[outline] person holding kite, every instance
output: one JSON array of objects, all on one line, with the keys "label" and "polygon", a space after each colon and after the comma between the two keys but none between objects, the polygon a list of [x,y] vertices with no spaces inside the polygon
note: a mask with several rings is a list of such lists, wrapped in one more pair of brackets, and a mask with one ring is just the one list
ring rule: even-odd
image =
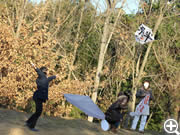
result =
[{"label": "person holding kite", "polygon": [[120,124],[121,121],[122,123],[123,117],[123,113],[121,113],[121,111],[128,108],[128,103],[130,99],[130,95],[131,95],[130,91],[126,92],[122,92],[124,93],[120,92],[118,95],[118,97],[117,101],[114,102],[108,109],[105,113],[105,118],[108,122],[110,125],[110,130],[115,133],[117,132],[117,129]]},{"label": "person holding kite", "polygon": [[131,128],[131,130],[135,131],[139,120],[141,115],[141,121],[139,129],[139,132],[144,133],[144,130],[146,123],[147,118],[149,114],[149,103],[152,98],[153,101],[152,90],[150,88],[150,82],[148,81],[144,81],[143,86],[141,89],[137,91],[136,96],[136,97],[140,99],[140,103],[136,106],[136,108],[135,112],[131,112],[130,114],[133,118],[134,117]]},{"label": "person holding kite", "polygon": [[57,76],[58,75],[54,76],[47,77],[47,68],[45,67],[44,66],[39,69],[40,68],[37,68],[31,61],[31,63],[33,67],[37,73],[38,74],[38,78],[36,79],[37,89],[34,93],[33,96],[33,100],[35,101],[36,107],[36,111],[26,122],[26,126],[29,127],[30,130],[34,131],[38,131],[39,130],[35,129],[35,124],[36,126],[37,121],[40,116],[42,112],[43,107],[43,103],[45,103],[48,98],[48,94],[49,82],[56,78]]}]

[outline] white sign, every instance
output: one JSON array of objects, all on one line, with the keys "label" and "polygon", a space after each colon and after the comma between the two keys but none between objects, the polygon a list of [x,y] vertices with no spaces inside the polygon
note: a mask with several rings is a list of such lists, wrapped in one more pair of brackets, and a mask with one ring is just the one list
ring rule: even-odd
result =
[{"label": "white sign", "polygon": [[149,115],[149,106],[150,94],[147,94],[146,97],[145,96],[137,106],[135,112],[130,112],[130,116],[143,115]]},{"label": "white sign", "polygon": [[136,41],[140,43],[140,44],[144,44],[150,42],[154,40],[154,36],[153,35],[152,30],[143,24],[141,24],[137,31],[136,30],[135,35]]},{"label": "white sign", "polygon": [[172,119],[169,119],[165,121],[164,126],[164,130],[168,133],[172,134],[173,133],[177,133],[175,134],[180,135],[180,132],[178,132],[178,124],[176,120]]}]

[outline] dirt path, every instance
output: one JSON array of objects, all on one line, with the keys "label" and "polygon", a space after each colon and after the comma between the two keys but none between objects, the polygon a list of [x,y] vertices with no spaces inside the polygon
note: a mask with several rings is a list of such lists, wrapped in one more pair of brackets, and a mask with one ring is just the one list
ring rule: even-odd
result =
[{"label": "dirt path", "polygon": [[[109,132],[105,132],[101,130],[100,124],[91,123],[87,121],[83,120],[68,119],[64,119],[51,117],[41,117],[38,122],[37,127],[40,131],[38,132],[33,132],[24,126],[24,122],[30,115],[31,114],[21,113],[23,112],[18,112],[11,110],[4,109],[0,109],[0,135],[113,135],[113,133]],[[127,130],[120,129],[117,134],[120,135],[143,135],[137,132],[131,132]],[[150,133],[145,133],[145,135],[158,135],[160,134]]]}]

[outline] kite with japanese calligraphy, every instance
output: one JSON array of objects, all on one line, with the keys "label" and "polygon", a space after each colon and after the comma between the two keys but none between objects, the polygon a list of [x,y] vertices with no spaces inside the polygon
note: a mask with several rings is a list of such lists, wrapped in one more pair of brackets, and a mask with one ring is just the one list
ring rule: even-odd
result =
[{"label": "kite with japanese calligraphy", "polygon": [[154,36],[152,30],[143,24],[141,24],[137,31],[135,33],[135,37],[137,42],[141,43],[139,44],[144,44],[150,42],[154,40]]}]

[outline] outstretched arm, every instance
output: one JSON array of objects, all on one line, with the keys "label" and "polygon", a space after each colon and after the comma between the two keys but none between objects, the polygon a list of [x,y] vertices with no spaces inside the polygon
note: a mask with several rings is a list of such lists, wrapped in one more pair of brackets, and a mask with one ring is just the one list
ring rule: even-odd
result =
[{"label": "outstretched arm", "polygon": [[45,74],[31,62],[30,62],[33,68],[34,68],[37,73],[39,77],[41,77]]},{"label": "outstretched arm", "polygon": [[56,76],[52,76],[48,77],[48,80],[49,82],[52,81],[52,80],[57,78],[58,76],[57,74]]}]

